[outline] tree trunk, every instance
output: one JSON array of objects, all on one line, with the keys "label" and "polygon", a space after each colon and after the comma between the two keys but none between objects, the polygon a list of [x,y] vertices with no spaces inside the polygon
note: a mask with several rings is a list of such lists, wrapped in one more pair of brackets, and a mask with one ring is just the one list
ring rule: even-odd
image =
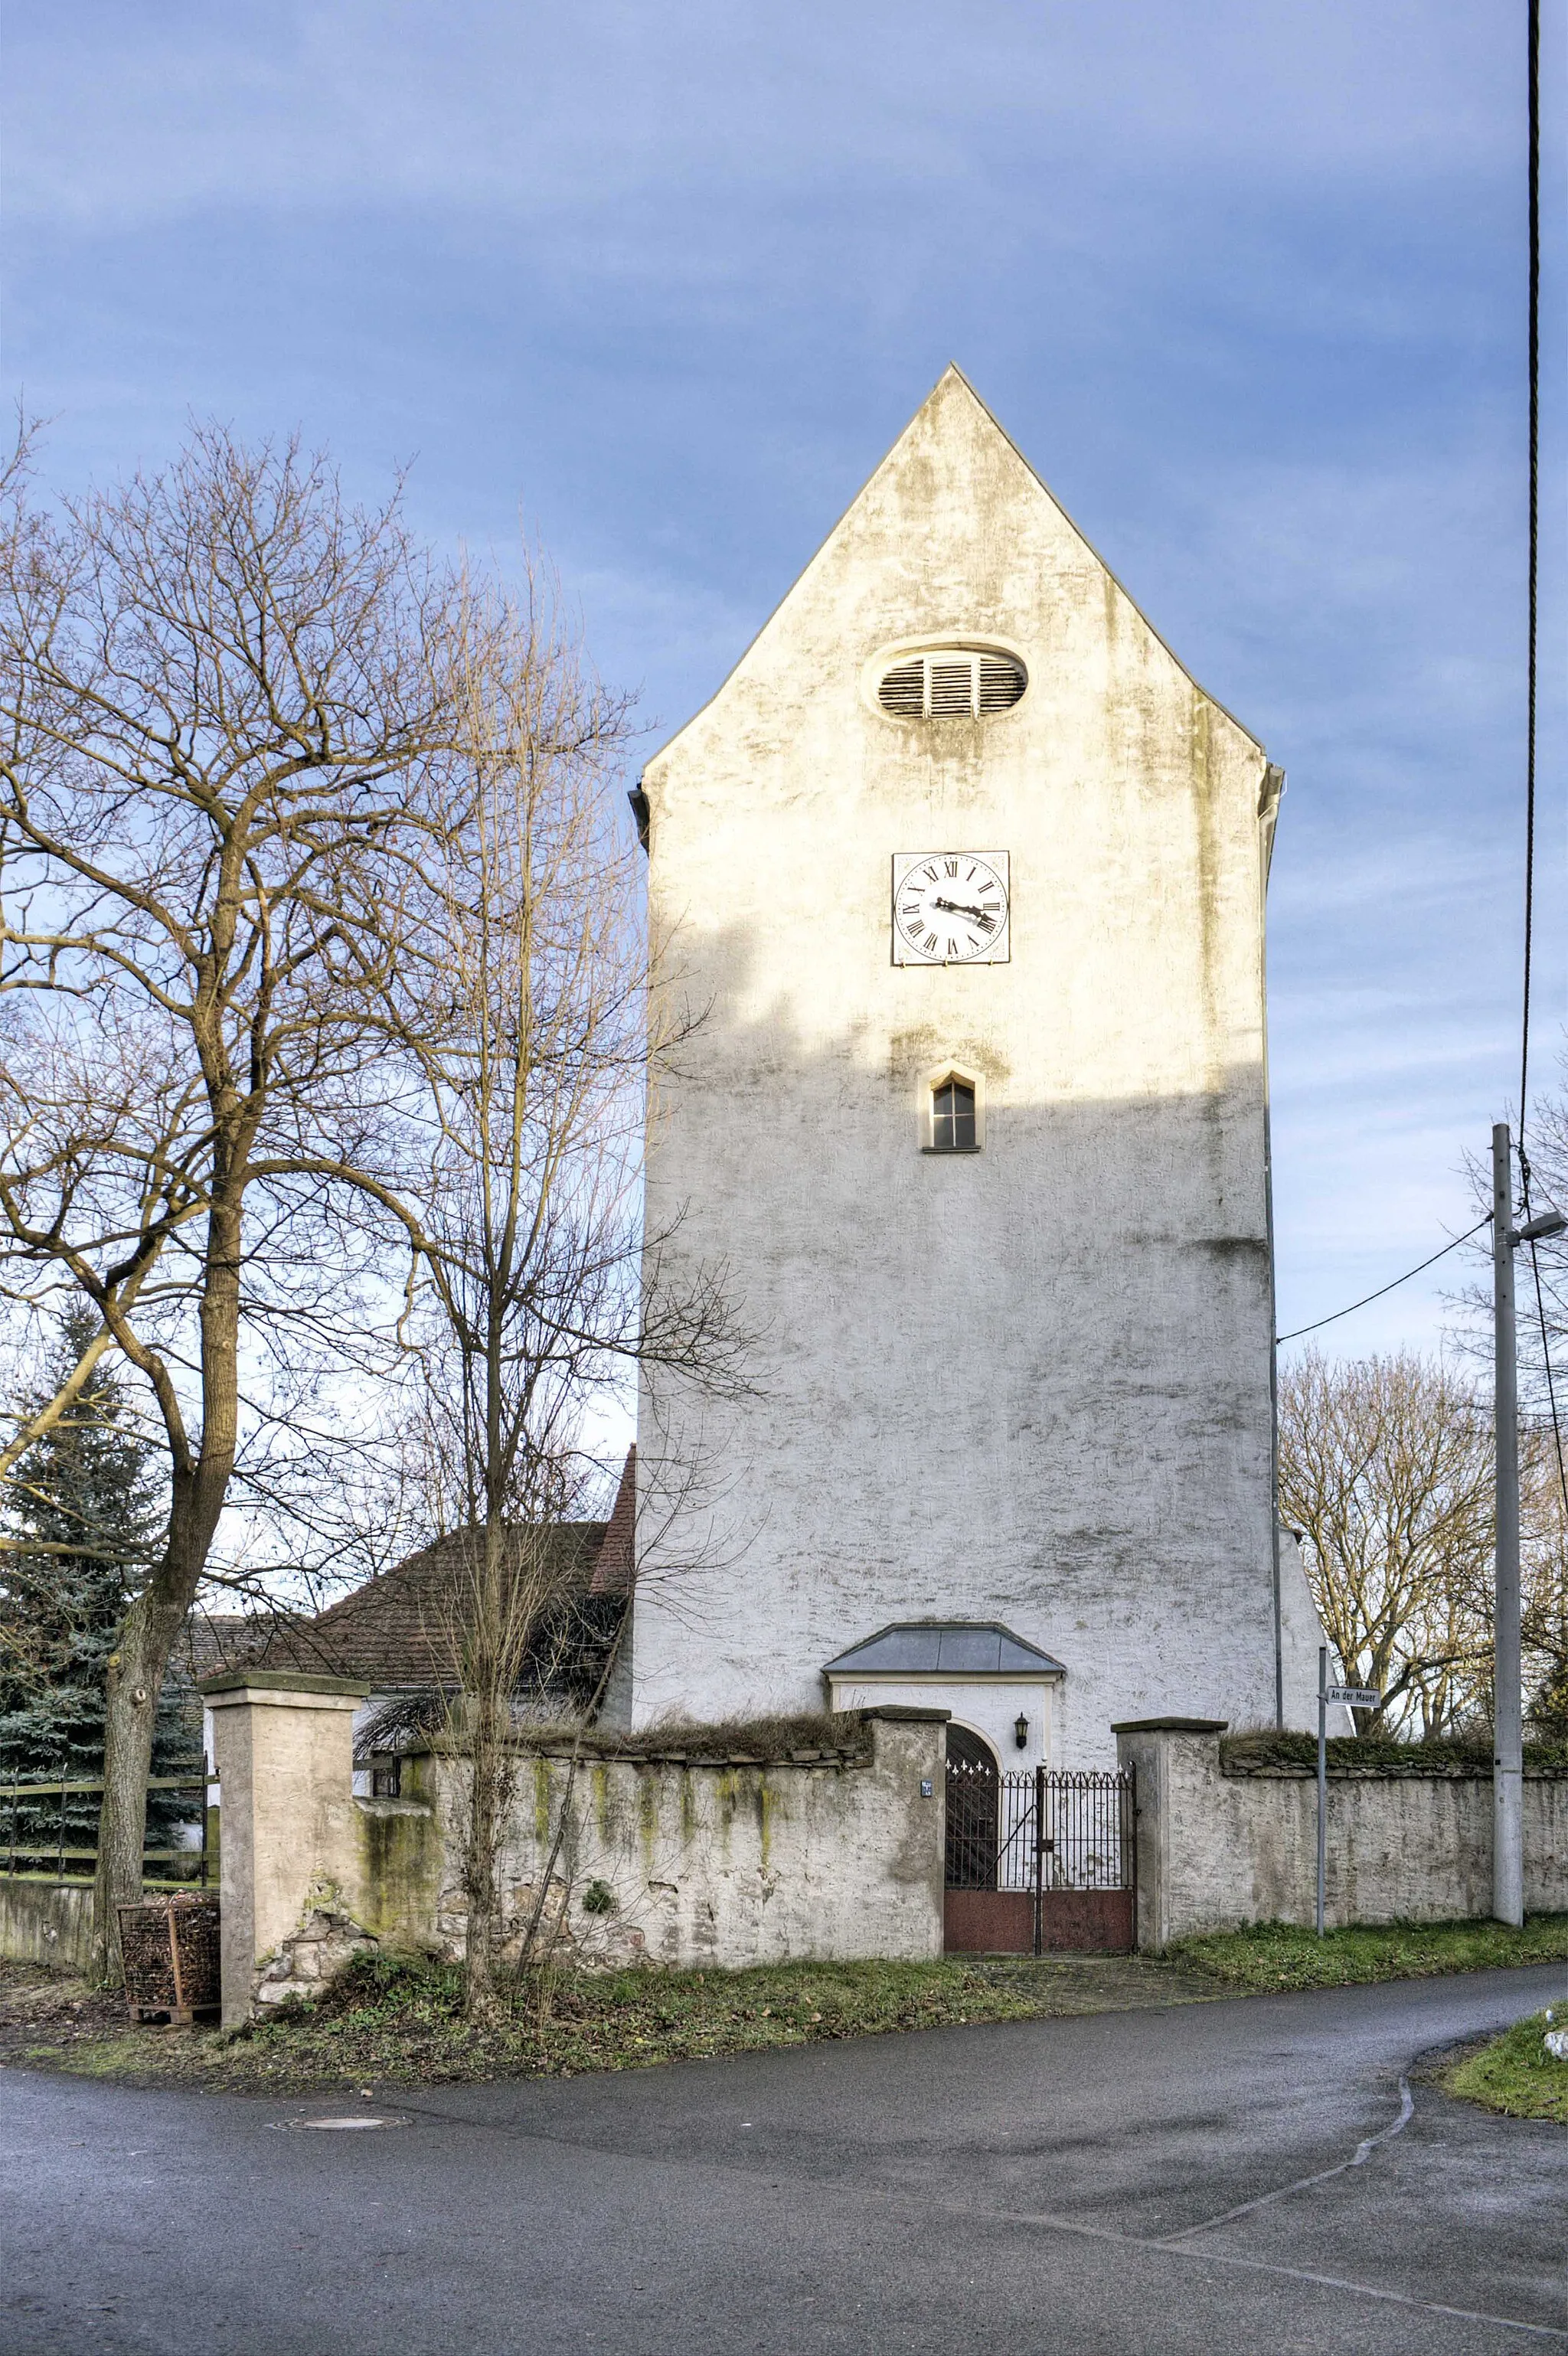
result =
[{"label": "tree trunk", "polygon": [[502,2008],[496,1987],[498,1904],[496,1887],[499,1744],[488,1697],[477,1697],[471,1727],[472,1793],[464,1877],[468,1910],[464,1987],[464,2016],[473,2023],[488,2026],[498,2020]]},{"label": "tree trunk", "polygon": [[[545,1914],[550,1885],[567,1833],[584,1733],[595,1719],[613,1670],[626,1628],[630,1606],[615,1632],[592,1693],[584,1708],[573,1740],[556,1827],[539,1878],[533,1908],[520,1935],[517,1965],[519,1974],[540,1960],[536,1945]],[[550,1960],[548,1952],[542,1960]]]},{"label": "tree trunk", "polygon": [[116,1906],[141,1899],[148,1778],[158,1700],[175,1644],[197,1587],[207,1554],[205,1545],[195,1561],[176,1562],[173,1547],[129,1611],[118,1646],[108,1663],[102,1799],[99,1826],[91,1976],[99,1986],[116,1987],[123,1983]]},{"label": "tree trunk", "polygon": [[486,1518],[483,1560],[476,1574],[474,1617],[469,1635],[467,1687],[471,1780],[464,1876],[468,1912],[464,1979],[464,2016],[475,2025],[493,2026],[504,2012],[496,1985],[500,1920],[497,1870],[504,1817],[510,1799],[510,1704],[507,1611],[511,1601],[504,1564],[504,1532],[497,1514]]},{"label": "tree trunk", "polygon": [[116,1906],[141,1898],[147,1783],[157,1702],[174,1646],[197,1595],[224,1504],[237,1445],[240,1214],[242,1183],[231,1181],[209,1213],[204,1287],[200,1309],[203,1421],[200,1452],[193,1465],[186,1452],[184,1428],[166,1367],[153,1362],[153,1378],[175,1456],[167,1542],[164,1556],[128,1611],[122,1639],[107,1667],[103,1801],[100,1819],[91,1976],[101,1987],[123,1984]]}]

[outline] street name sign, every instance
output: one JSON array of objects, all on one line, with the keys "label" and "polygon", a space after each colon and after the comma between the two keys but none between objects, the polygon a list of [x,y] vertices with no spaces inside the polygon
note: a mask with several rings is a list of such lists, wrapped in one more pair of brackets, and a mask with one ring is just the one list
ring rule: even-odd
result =
[{"label": "street name sign", "polygon": [[1328,1683],[1329,1651],[1326,1644],[1319,1648],[1317,1766],[1317,1877],[1316,1927],[1319,1938],[1325,1933],[1328,1816],[1327,1713],[1330,1705],[1375,1709],[1384,1698],[1378,1689],[1357,1685]]}]

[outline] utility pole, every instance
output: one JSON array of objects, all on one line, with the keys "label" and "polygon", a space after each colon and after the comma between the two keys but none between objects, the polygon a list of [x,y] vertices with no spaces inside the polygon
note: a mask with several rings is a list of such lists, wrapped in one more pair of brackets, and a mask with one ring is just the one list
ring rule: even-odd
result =
[{"label": "utility pole", "polygon": [[1510,1131],[1507,1123],[1498,1123],[1492,1130],[1495,1379],[1494,1404],[1495,1460],[1494,1788],[1494,1918],[1517,1927],[1523,1922],[1522,1885],[1520,1509],[1517,1412],[1517,1362]]},{"label": "utility pole", "polygon": [[1547,1213],[1517,1230],[1513,1226],[1510,1130],[1500,1122],[1492,1130],[1494,1282],[1496,1516],[1494,1672],[1494,1919],[1517,1927],[1523,1922],[1522,1795],[1520,1516],[1514,1253],[1519,1244],[1562,1233],[1568,1223],[1559,1212]]}]

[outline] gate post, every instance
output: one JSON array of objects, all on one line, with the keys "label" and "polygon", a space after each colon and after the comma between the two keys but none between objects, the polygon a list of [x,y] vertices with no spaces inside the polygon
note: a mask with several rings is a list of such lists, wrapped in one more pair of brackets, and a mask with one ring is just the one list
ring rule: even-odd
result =
[{"label": "gate post", "polygon": [[1212,1775],[1218,1777],[1218,1740],[1228,1721],[1167,1717],[1115,1725],[1120,1765],[1135,1775],[1135,1930],[1138,1950],[1162,1952],[1172,1939],[1197,1926],[1191,1895],[1214,1837],[1201,1802],[1208,1797],[1203,1771],[1212,1754]]},{"label": "gate post", "polygon": [[201,1680],[197,1686],[213,1715],[215,1763],[219,1783],[222,2019],[225,2029],[240,2026],[252,2016],[258,1966],[302,1925],[313,1898],[331,1890],[354,1908],[358,1902],[358,1860],[352,1789],[353,1716],[370,1687],[347,1679],[241,1669]]},{"label": "gate post", "polygon": [[1042,1761],[1035,1770],[1035,1852],[1034,1868],[1033,1953],[1038,1959],[1043,1953],[1043,1907],[1044,1861],[1046,1854],[1046,1821],[1047,1770]]}]

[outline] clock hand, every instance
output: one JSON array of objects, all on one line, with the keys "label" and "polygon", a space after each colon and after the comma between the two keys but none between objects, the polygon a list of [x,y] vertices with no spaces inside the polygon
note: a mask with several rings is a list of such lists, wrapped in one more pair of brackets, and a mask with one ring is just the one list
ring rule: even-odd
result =
[{"label": "clock hand", "polygon": [[960,904],[938,896],[932,905],[944,912],[965,915],[982,924],[987,921],[985,910],[972,904]]}]

